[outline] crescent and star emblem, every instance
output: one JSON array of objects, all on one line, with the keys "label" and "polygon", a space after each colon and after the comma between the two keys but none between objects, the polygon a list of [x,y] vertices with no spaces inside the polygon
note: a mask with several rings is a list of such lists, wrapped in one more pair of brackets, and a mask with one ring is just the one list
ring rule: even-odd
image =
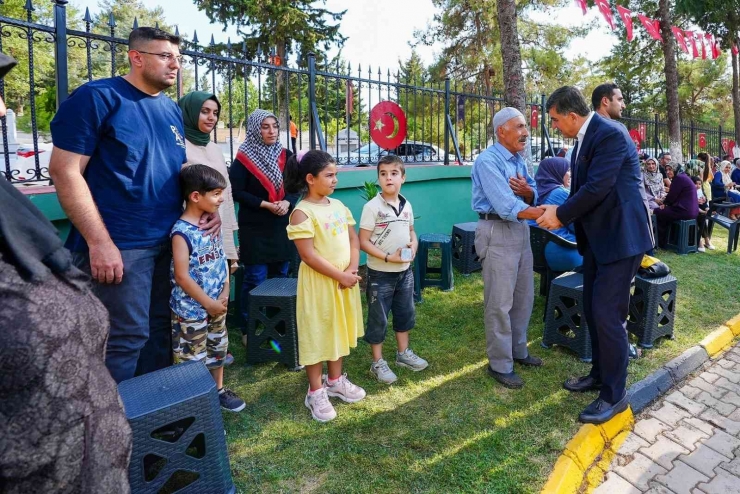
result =
[{"label": "crescent and star emblem", "polygon": [[383,149],[388,150],[395,150],[406,139],[407,133],[407,120],[402,108],[396,103],[389,101],[382,101],[373,107],[370,113],[370,135],[373,142]]}]

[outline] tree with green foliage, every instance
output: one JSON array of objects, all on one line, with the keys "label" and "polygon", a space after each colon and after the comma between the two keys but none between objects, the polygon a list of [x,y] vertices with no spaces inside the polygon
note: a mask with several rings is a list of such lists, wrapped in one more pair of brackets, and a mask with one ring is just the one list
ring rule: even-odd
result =
[{"label": "tree with green foliage", "polygon": [[[320,49],[326,52],[333,46],[341,46],[346,39],[339,31],[339,22],[346,11],[332,12],[316,5],[325,3],[312,0],[193,0],[198,9],[204,11],[209,18],[228,26],[234,26],[243,38],[246,46],[245,58],[256,60],[260,52],[265,53],[273,50],[284,64],[290,55],[297,54],[299,66],[306,66],[308,53],[315,52]],[[288,128],[288,117],[287,108],[280,107],[280,123],[283,128]],[[287,73],[283,72],[276,82],[278,95]]]},{"label": "tree with green foliage", "polygon": [[[676,7],[677,11],[690,17],[704,30],[717,36],[722,48],[729,50],[733,44],[740,47],[740,0],[676,0]],[[735,141],[740,143],[740,56],[731,53],[732,75],[732,103],[734,118]]]}]

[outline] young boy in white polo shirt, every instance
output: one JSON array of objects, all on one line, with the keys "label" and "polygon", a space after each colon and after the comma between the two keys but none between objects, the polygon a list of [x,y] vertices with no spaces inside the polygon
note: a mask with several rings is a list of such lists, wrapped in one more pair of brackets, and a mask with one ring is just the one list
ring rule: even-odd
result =
[{"label": "young boy in white polo shirt", "polygon": [[409,347],[409,331],[415,326],[415,310],[413,298],[414,280],[410,263],[418,249],[418,241],[413,227],[414,217],[411,205],[400,193],[401,186],[405,181],[405,170],[403,161],[397,156],[391,155],[380,159],[377,166],[378,179],[382,192],[363,206],[359,233],[361,249],[367,254],[367,284],[366,291],[368,307],[367,325],[364,338],[372,346],[373,362],[369,371],[380,381],[391,385],[398,378],[382,357],[382,347],[387,330],[389,312],[393,311],[393,328],[397,342],[396,364],[418,372],[428,367],[428,362],[415,354]]}]

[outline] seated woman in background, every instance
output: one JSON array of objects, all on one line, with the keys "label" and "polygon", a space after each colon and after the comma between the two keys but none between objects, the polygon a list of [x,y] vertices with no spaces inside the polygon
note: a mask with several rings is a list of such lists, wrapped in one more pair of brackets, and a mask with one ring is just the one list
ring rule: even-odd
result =
[{"label": "seated woman in background", "polygon": [[673,165],[667,164],[665,167],[666,177],[663,181],[666,188],[666,189],[670,188],[672,182],[675,176],[675,172],[674,167]]},{"label": "seated woman in background", "polygon": [[[714,201],[724,199],[730,202],[740,202],[740,192],[734,189],[738,185],[732,181],[731,174],[732,164],[728,161],[722,161],[719,166],[719,170],[715,174],[712,183],[712,196]],[[740,212],[740,208],[734,208],[729,213],[729,218],[733,220],[737,219]]]},{"label": "seated woman in background", "polygon": [[675,221],[696,219],[699,213],[698,200],[696,187],[693,181],[683,171],[681,165],[675,165],[674,176],[670,189],[664,201],[664,204],[654,211],[658,221],[658,244],[662,249],[666,246],[671,223]]},{"label": "seated woman in background", "polygon": [[658,164],[655,158],[650,157],[646,160],[643,175],[643,181],[651,210],[658,209],[663,202],[666,195],[665,187],[662,175],[658,168]]},{"label": "seated woman in background", "polygon": [[[547,158],[540,162],[535,176],[538,198],[538,204],[561,205],[566,201],[569,195],[570,177],[570,166],[568,160],[563,158]],[[570,271],[582,265],[583,259],[576,249],[561,246],[549,241],[545,249],[545,258],[551,270],[558,272]],[[574,225],[570,225],[550,231],[560,237],[571,242],[575,242]],[[532,220],[530,224],[537,225]]]}]

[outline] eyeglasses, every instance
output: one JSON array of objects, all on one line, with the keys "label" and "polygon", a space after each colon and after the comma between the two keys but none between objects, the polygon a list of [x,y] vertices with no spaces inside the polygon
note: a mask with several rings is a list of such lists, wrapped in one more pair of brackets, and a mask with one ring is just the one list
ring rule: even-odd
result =
[{"label": "eyeglasses", "polygon": [[149,54],[154,55],[160,58],[161,60],[170,63],[174,58],[178,63],[178,64],[182,65],[184,61],[184,57],[180,55],[181,56],[176,56],[171,53],[155,53],[138,50],[136,51],[143,54]]}]

